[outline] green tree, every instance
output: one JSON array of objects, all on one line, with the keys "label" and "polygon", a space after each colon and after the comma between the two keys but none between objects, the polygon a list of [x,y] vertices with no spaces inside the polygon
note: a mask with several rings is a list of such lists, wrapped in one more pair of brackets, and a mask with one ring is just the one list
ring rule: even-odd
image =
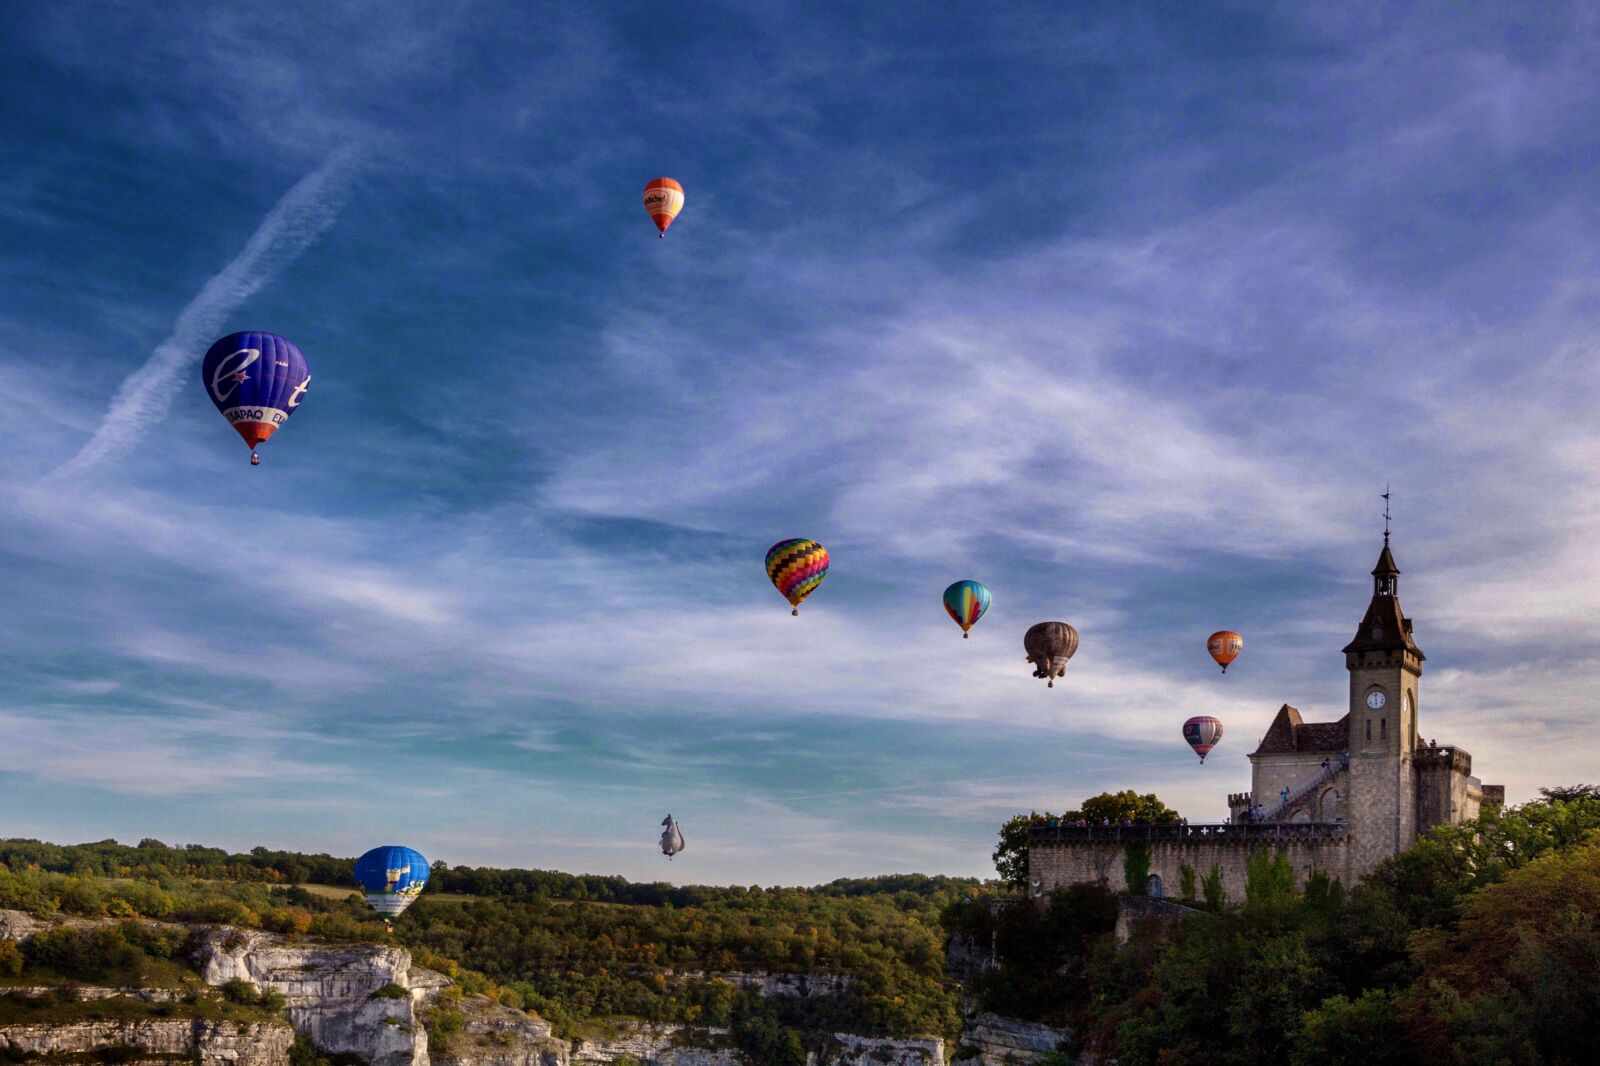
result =
[{"label": "green tree", "polygon": [[991,856],[1002,881],[1017,888],[1026,888],[1028,876],[1028,840],[1030,828],[1037,823],[1055,817],[1048,812],[1031,811],[1027,814],[1018,814],[1007,820],[999,830],[999,842]]},{"label": "green tree", "polygon": [[1421,1061],[1417,1051],[1410,1046],[1404,1019],[1392,993],[1383,989],[1369,989],[1354,1001],[1340,994],[1332,996],[1304,1015],[1291,1051],[1291,1066],[1396,1066]]},{"label": "green tree", "polygon": [[1141,795],[1130,789],[1119,792],[1105,792],[1085,800],[1079,810],[1069,812],[1062,816],[1064,820],[1076,820],[1080,817],[1096,825],[1103,819],[1115,824],[1124,820],[1148,822],[1158,824],[1175,824],[1179,818],[1178,812],[1168,807],[1153,793]]}]

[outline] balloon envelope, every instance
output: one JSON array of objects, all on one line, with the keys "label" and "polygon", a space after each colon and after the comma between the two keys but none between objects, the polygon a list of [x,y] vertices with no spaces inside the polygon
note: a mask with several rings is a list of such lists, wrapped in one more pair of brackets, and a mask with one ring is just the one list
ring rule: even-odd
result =
[{"label": "balloon envelope", "polygon": [[215,341],[202,360],[202,381],[213,404],[253,451],[289,419],[302,401],[312,377],[305,357],[297,347],[277,334],[255,331],[234,333]]},{"label": "balloon envelope", "polygon": [[365,893],[369,906],[387,919],[398,916],[421,894],[429,878],[428,860],[411,848],[397,845],[388,845],[375,848],[362,855],[355,863],[354,872]]},{"label": "balloon envelope", "polygon": [[964,636],[990,607],[992,597],[989,589],[980,582],[968,579],[955,582],[946,589],[943,595],[943,603],[948,614],[962,628]]},{"label": "balloon envelope", "polygon": [[1208,638],[1207,649],[1215,661],[1221,666],[1224,673],[1241,652],[1243,647],[1242,637],[1236,632],[1224,630],[1215,632]]},{"label": "balloon envelope", "polygon": [[663,853],[670,859],[676,854],[682,852],[685,848],[685,842],[678,823],[669,813],[661,824],[665,827],[660,839],[660,846]]},{"label": "balloon envelope", "polygon": [[1197,716],[1187,719],[1182,728],[1184,738],[1204,763],[1206,756],[1220,740],[1223,734],[1223,726],[1219,719],[1211,716]]},{"label": "balloon envelope", "polygon": [[829,556],[825,548],[812,540],[797,538],[782,541],[772,546],[767,553],[765,563],[768,575],[774,585],[793,607],[796,615],[800,603],[816,589],[828,572]]},{"label": "balloon envelope", "polygon": [[1064,622],[1051,621],[1036,624],[1027,631],[1023,639],[1028,661],[1036,666],[1033,676],[1047,679],[1048,687],[1053,687],[1053,678],[1064,676],[1067,662],[1077,650],[1080,638],[1074,627]]},{"label": "balloon envelope", "polygon": [[662,177],[648,183],[643,194],[643,201],[645,208],[657,226],[662,238],[684,205],[684,192],[682,187],[675,179]]}]

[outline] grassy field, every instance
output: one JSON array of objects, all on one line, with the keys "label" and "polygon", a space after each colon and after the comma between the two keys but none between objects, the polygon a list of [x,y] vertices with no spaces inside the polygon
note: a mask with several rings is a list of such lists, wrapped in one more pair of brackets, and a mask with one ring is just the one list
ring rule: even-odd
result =
[{"label": "grassy field", "polygon": [[[323,898],[340,901],[352,894],[359,893],[359,889],[353,886],[343,886],[307,883],[298,886],[313,895]],[[422,897],[430,901],[441,902],[467,902],[478,898],[468,894],[440,892],[425,890]]]}]

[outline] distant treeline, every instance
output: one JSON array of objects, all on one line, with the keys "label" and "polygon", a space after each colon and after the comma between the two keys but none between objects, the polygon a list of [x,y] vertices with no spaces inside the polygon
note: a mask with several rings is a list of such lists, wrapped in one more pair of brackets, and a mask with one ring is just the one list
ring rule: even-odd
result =
[{"label": "distant treeline", "polygon": [[[205,880],[252,882],[273,885],[308,884],[354,885],[352,873],[354,858],[256,848],[244,854],[193,844],[171,846],[150,837],[132,846],[109,840],[77,845],[57,845],[29,839],[0,839],[0,864],[15,870],[29,869],[111,878],[157,878],[166,875]],[[431,869],[429,891],[459,893],[485,897],[564,900],[682,907],[736,900],[770,891],[759,886],[675,886],[664,883],[635,883],[619,876],[569,874],[556,871],[457,866],[436,862]],[[803,891],[842,898],[907,893],[926,898],[942,897],[977,885],[976,880],[916,874],[900,874],[866,878],[841,879]]]}]

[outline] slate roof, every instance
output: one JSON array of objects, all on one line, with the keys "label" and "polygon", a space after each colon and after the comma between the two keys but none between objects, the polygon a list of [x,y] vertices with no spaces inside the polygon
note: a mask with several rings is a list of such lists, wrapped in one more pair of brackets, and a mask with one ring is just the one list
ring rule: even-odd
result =
[{"label": "slate roof", "polygon": [[1303,752],[1342,752],[1348,748],[1349,713],[1334,723],[1305,723],[1297,708],[1283,704],[1253,755],[1264,755]]},{"label": "slate roof", "polygon": [[1353,640],[1343,648],[1343,652],[1382,650],[1407,650],[1420,659],[1426,659],[1412,638],[1410,619],[1404,618],[1396,596],[1375,594]]}]

